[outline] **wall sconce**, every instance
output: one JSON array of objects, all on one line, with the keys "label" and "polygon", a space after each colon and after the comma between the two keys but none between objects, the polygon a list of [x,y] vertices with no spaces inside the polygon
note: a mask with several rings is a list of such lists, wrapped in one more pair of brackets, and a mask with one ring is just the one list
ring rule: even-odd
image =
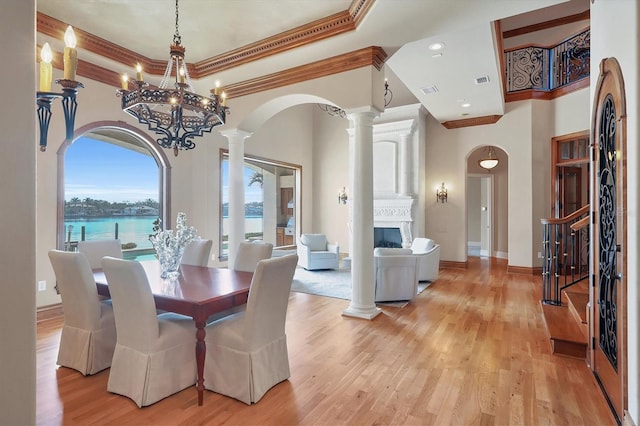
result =
[{"label": "wall sconce", "polygon": [[443,181],[440,187],[436,187],[436,201],[439,202],[443,203],[447,202],[448,194],[447,187],[446,189],[445,185]]},{"label": "wall sconce", "polygon": [[66,134],[66,140],[73,139],[75,118],[77,107],[76,96],[78,88],[84,88],[83,84],[75,80],[77,65],[76,38],[72,27],[68,26],[64,36],[65,44],[63,61],[64,67],[64,78],[55,81],[62,86],[62,93],[51,92],[52,68],[51,62],[53,56],[49,44],[45,43],[41,49],[40,76],[39,89],[36,93],[37,112],[40,132],[40,151],[46,151],[48,130],[51,116],[51,105],[54,99],[61,98],[65,118]]},{"label": "wall sconce", "polygon": [[347,192],[345,187],[342,187],[342,188],[338,190],[338,203],[341,204],[346,204],[348,197]]}]

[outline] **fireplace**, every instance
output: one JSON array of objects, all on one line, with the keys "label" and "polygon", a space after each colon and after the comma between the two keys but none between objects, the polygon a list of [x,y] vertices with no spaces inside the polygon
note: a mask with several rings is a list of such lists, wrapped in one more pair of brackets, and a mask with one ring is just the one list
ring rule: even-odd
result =
[{"label": "fireplace", "polygon": [[396,247],[407,248],[411,246],[412,238],[413,208],[414,198],[394,198],[392,199],[374,199],[374,247]]},{"label": "fireplace", "polygon": [[399,228],[385,228],[376,227],[374,230],[374,247],[397,248],[402,248],[402,238],[401,233]]}]

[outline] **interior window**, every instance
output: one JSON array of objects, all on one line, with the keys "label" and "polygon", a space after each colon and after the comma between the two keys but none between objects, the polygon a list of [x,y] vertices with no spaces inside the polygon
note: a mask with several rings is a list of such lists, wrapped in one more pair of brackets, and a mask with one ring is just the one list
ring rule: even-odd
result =
[{"label": "interior window", "polygon": [[[296,225],[296,217],[299,210],[298,205],[299,196],[298,192],[301,170],[300,166],[249,156],[244,157],[245,213],[245,240],[262,240],[272,243],[276,247],[286,247],[295,245]],[[228,257],[228,201],[229,163],[227,150],[221,150],[221,186],[220,259],[225,261]]]},{"label": "interior window", "polygon": [[153,257],[153,249],[148,238],[152,231],[153,221],[163,217],[162,201],[163,174],[152,152],[147,148],[146,143],[127,133],[112,129],[101,131],[97,130],[86,133],[71,144],[64,153],[64,179],[63,214],[59,239],[61,248],[70,251],[75,251],[79,240],[121,239],[124,258],[140,260]]}]

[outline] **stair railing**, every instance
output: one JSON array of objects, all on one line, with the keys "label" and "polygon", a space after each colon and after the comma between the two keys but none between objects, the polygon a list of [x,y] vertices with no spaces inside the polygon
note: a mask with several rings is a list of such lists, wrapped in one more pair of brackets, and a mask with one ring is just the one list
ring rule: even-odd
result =
[{"label": "stair railing", "polygon": [[589,273],[589,204],[563,218],[557,218],[541,219],[543,239],[542,244],[542,302],[551,305],[562,305],[562,290],[567,288],[587,278]]}]

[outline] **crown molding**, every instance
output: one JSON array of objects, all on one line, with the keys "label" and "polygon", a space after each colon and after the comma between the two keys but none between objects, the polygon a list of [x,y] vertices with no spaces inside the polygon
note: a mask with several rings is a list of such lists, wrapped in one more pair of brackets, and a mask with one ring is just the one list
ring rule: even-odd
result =
[{"label": "crown molding", "polygon": [[[375,0],[353,0],[349,9],[303,25],[259,41],[208,59],[187,65],[191,76],[197,79],[212,75],[221,71],[334,36],[347,32],[355,30],[371,8]],[[79,28],[74,28],[78,42],[78,47],[130,67],[137,63],[142,65],[146,74],[155,75],[163,75],[166,67],[166,60],[158,60],[145,57],[135,52],[96,36]],[[42,13],[38,12],[36,19],[38,32],[61,40],[68,24]]]},{"label": "crown molding", "polygon": [[441,123],[445,128],[450,129],[454,129],[458,128],[475,126],[479,125],[492,124],[496,123],[503,115],[491,115],[489,116],[477,117],[465,119],[456,120],[452,120]]},{"label": "crown molding", "polygon": [[380,71],[387,57],[386,52],[380,47],[373,46],[339,55],[326,59],[248,80],[226,86],[224,89],[228,99],[247,95],[271,89],[343,72],[367,66],[373,66]]},{"label": "crown molding", "polygon": [[503,39],[543,30],[559,26],[590,19],[590,11],[588,8],[586,11],[576,14],[543,22],[510,30],[502,32]]}]

